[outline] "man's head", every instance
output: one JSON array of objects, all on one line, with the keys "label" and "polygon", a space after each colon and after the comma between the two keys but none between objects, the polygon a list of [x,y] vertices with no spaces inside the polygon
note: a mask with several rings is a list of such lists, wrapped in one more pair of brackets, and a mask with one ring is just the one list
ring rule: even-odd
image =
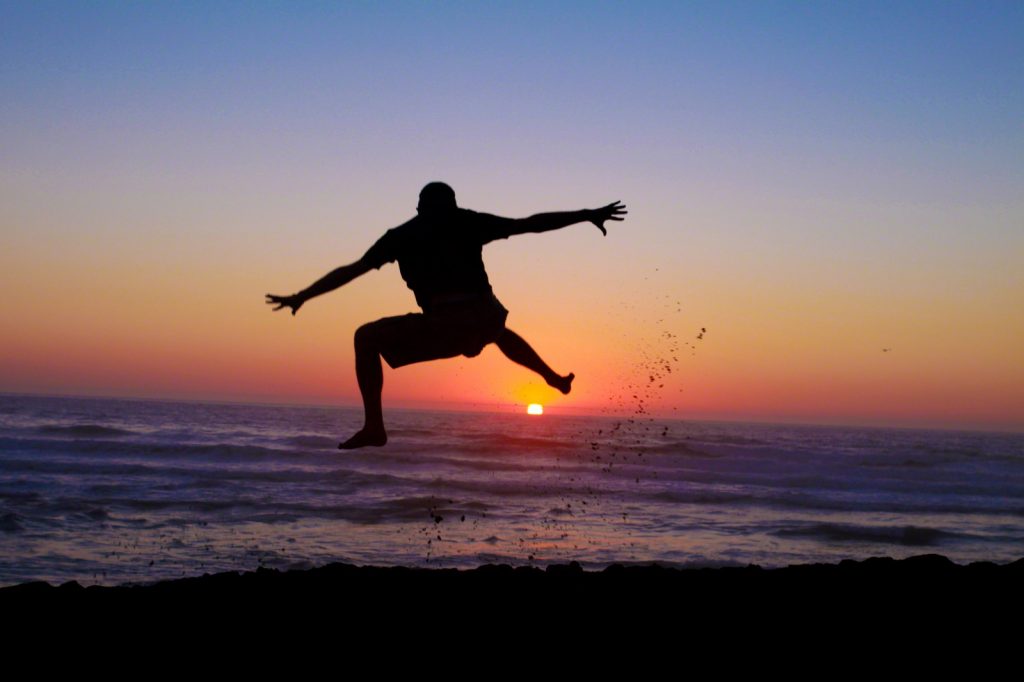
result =
[{"label": "man's head", "polygon": [[454,190],[447,184],[440,182],[431,182],[421,190],[417,210],[420,215],[427,216],[435,216],[444,215],[453,211],[457,208]]}]

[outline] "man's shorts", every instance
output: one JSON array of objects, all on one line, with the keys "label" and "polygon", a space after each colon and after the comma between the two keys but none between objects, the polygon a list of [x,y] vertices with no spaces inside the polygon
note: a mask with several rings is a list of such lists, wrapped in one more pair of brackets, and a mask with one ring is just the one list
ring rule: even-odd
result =
[{"label": "man's shorts", "polygon": [[473,357],[479,354],[485,346],[497,340],[504,331],[508,312],[494,296],[438,303],[425,313],[416,313],[384,318],[372,323],[381,354],[390,367],[396,368],[413,363],[459,356]]}]

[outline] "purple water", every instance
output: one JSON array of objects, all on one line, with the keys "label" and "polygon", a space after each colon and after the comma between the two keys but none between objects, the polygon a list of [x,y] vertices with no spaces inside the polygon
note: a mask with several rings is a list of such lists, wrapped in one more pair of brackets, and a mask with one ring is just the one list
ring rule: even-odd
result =
[{"label": "purple water", "polygon": [[227,570],[308,567],[339,560],[359,564],[469,567],[491,562],[542,565],[577,560],[590,569],[616,563],[655,561],[673,565],[788,564],[936,552],[962,563],[981,560],[1008,562],[1024,556],[1024,436],[1016,434],[797,426],[451,412],[387,411],[391,440],[386,448],[341,453],[335,444],[359,425],[359,412],[343,409],[11,396],[0,396],[0,586],[34,580],[111,584],[141,582]]}]

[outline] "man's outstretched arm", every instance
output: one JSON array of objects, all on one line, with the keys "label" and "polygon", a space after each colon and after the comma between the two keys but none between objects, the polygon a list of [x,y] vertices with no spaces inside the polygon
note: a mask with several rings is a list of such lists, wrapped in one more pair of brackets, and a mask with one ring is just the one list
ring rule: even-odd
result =
[{"label": "man's outstretched arm", "polygon": [[286,307],[291,307],[293,316],[303,304],[309,299],[334,290],[374,268],[365,257],[350,264],[339,267],[324,276],[305,289],[289,296],[266,294],[266,303],[278,306],[272,309],[276,311]]},{"label": "man's outstretched arm", "polygon": [[566,212],[558,212],[537,214],[526,218],[515,220],[516,225],[510,234],[518,234],[531,232],[536,233],[544,232],[558,229],[582,222],[592,222],[604,235],[608,234],[603,224],[608,220],[619,221],[624,220],[621,216],[627,213],[625,206],[621,202],[617,201],[600,208]]}]

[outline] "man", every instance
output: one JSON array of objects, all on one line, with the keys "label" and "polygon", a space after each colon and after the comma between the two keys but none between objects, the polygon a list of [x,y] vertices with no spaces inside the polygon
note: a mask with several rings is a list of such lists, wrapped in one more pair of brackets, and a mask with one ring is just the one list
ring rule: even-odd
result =
[{"label": "man", "polygon": [[356,262],[337,268],[306,289],[290,296],[266,295],[266,303],[275,305],[274,311],[289,307],[294,315],[307,300],[340,287],[372,269],[397,260],[403,278],[424,312],[384,318],[362,326],[355,332],[356,374],[364,405],[364,427],[338,447],[344,449],[383,445],[388,441],[383,422],[381,400],[383,377],[381,356],[394,368],[414,363],[458,356],[474,357],[492,341],[510,359],[538,373],[550,385],[567,395],[575,375],[562,376],[553,371],[522,337],[504,326],[508,312],[494,296],[482,260],[482,245],[517,234],[546,232],[582,222],[591,222],[605,234],[605,221],[621,221],[626,209],[619,201],[597,209],[539,214],[523,219],[509,219],[457,207],[454,190],[444,183],[431,182],[421,190],[416,216],[401,226],[389,230]]}]

